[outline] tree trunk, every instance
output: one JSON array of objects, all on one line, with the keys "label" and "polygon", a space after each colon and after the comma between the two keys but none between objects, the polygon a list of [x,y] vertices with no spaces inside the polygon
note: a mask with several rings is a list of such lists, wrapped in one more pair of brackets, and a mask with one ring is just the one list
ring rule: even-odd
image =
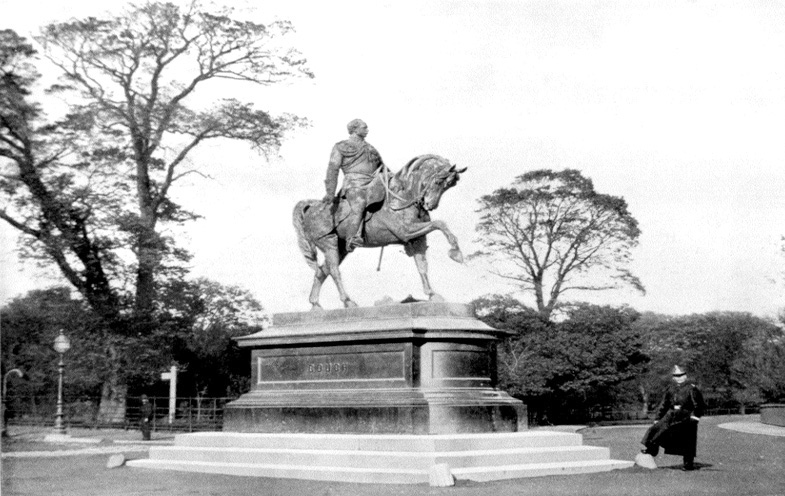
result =
[{"label": "tree trunk", "polygon": [[649,411],[649,395],[644,386],[639,384],[639,390],[641,394],[642,400],[642,410],[641,412],[644,417],[648,415]]},{"label": "tree trunk", "polygon": [[136,165],[137,175],[136,180],[139,215],[138,235],[136,240],[137,258],[137,273],[135,306],[137,317],[150,315],[153,310],[155,294],[155,273],[159,266],[162,248],[159,237],[156,231],[157,217],[152,183],[149,175],[150,157],[144,136],[140,135],[138,129],[132,131],[134,147],[136,154]]},{"label": "tree trunk", "polygon": [[161,255],[157,240],[157,234],[151,229],[145,228],[146,232],[140,235],[138,240],[137,273],[135,303],[135,311],[137,318],[144,322],[153,311],[156,291],[155,282],[155,274],[160,264]]},{"label": "tree trunk", "polygon": [[535,275],[533,279],[535,298],[537,309],[541,319],[547,323],[550,319],[551,309],[545,304],[543,288],[542,278]]},{"label": "tree trunk", "polygon": [[110,369],[109,376],[104,382],[102,386],[102,393],[97,418],[99,424],[107,423],[112,424],[125,424],[126,407],[127,385],[121,381],[119,371],[119,360],[115,346],[110,343],[107,348],[107,353],[110,363]]}]

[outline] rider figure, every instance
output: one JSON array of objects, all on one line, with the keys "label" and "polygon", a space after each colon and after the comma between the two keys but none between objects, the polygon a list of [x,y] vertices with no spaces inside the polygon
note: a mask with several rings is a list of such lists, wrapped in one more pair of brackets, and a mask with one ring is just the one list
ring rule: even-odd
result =
[{"label": "rider figure", "polygon": [[374,147],[364,140],[368,133],[367,123],[359,119],[354,119],[346,126],[351,137],[335,144],[331,153],[325,181],[326,189],[325,202],[333,202],[337,185],[339,169],[343,171],[344,177],[342,188],[345,197],[351,208],[351,212],[345,219],[348,233],[354,233],[347,243],[347,251],[352,251],[355,247],[364,245],[362,234],[365,211],[368,205],[369,186],[375,175],[384,165],[380,155]]}]

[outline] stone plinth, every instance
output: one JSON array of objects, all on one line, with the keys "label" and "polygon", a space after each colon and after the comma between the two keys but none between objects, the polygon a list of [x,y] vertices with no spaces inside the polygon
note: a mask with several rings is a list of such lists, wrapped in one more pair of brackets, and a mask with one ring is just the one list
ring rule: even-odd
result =
[{"label": "stone plinth", "polygon": [[389,484],[428,484],[435,467],[457,480],[487,481],[527,477],[592,473],[630,467],[634,462],[611,459],[609,448],[583,445],[580,434],[543,431],[528,431],[513,433],[430,435],[350,434],[269,434],[210,432],[177,435],[173,447],[151,447],[149,458],[129,461],[127,465],[133,467],[257,477],[291,478],[328,481]]},{"label": "stone plinth", "polygon": [[785,427],[785,404],[765,404],[760,406],[761,423],[778,426]]},{"label": "stone plinth", "polygon": [[521,402],[496,389],[496,341],[504,334],[475,319],[468,305],[444,303],[419,302],[404,304],[314,312],[276,314],[270,327],[258,333],[236,339],[239,345],[251,349],[251,391],[226,406],[223,431],[277,433],[357,433],[436,434],[510,432],[526,428],[526,409]]}]

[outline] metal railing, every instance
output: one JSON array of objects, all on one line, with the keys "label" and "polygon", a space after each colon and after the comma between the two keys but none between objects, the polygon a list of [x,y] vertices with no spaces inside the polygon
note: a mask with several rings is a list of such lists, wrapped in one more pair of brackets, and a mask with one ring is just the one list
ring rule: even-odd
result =
[{"label": "metal railing", "polygon": [[[222,430],[224,405],[235,398],[203,398],[188,397],[176,398],[176,410],[170,417],[168,397],[150,397],[149,400],[153,407],[152,430],[157,431],[186,432]],[[65,398],[63,408],[63,422],[66,427],[139,429],[141,415],[141,397],[127,397],[125,414],[121,420],[103,420],[99,414],[100,398]],[[53,426],[56,409],[56,398],[46,397],[14,397],[8,396],[5,408],[5,418],[8,425],[39,426]]]},{"label": "metal railing", "polygon": [[[235,398],[218,397],[182,397],[176,399],[176,409],[170,421],[168,397],[148,397],[154,411],[152,431],[186,432],[222,430],[224,406]],[[528,425],[535,426],[574,424],[633,424],[650,422],[654,417],[654,412],[644,413],[639,409],[598,408],[555,412],[549,411],[537,411],[530,408],[528,412]],[[141,415],[141,397],[130,397],[126,398],[126,410],[122,420],[108,421],[102,420],[99,415],[99,398],[66,398],[64,400],[64,423],[66,427],[139,429]],[[8,396],[6,404],[5,417],[9,425],[36,426],[54,426],[57,399],[49,396]],[[760,405],[746,405],[742,410],[741,406],[706,409],[705,416],[760,413]]]},{"label": "metal railing", "polygon": [[[622,424],[636,424],[652,422],[656,415],[656,409],[645,413],[639,409],[592,408],[594,409],[579,409],[560,412],[545,412],[529,411],[529,426],[535,426],[577,424],[617,425]],[[760,412],[760,405],[745,405],[744,407],[738,406],[733,407],[709,408],[705,410],[704,415],[711,416],[745,414],[755,414]]]}]

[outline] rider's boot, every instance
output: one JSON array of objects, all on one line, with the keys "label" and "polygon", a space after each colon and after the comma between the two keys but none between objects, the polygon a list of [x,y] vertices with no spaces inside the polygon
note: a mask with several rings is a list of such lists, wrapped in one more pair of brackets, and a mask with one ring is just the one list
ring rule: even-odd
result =
[{"label": "rider's boot", "polygon": [[358,247],[362,247],[364,246],[364,242],[361,236],[356,235],[354,236],[348,240],[347,245],[347,252],[351,252],[353,250]]},{"label": "rider's boot", "polygon": [[347,241],[347,252],[351,252],[354,248],[359,247],[364,247],[364,241],[362,235],[363,230],[364,226],[362,221],[359,227],[357,233],[353,236]]}]

